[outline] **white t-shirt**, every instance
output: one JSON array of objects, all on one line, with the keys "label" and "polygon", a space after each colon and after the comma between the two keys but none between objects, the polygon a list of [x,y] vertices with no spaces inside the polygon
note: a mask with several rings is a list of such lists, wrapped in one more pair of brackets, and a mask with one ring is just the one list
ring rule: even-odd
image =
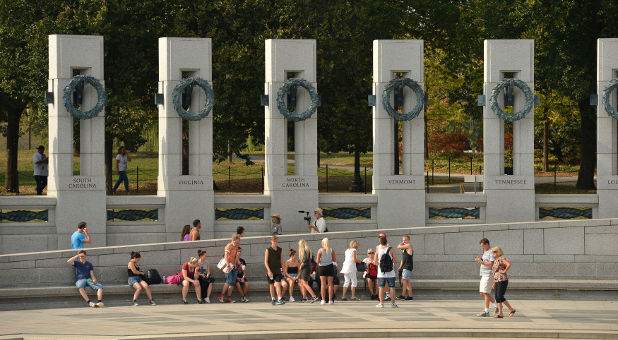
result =
[{"label": "white t-shirt", "polygon": [[48,176],[48,164],[44,162],[37,164],[37,162],[42,160],[45,159],[45,155],[38,152],[37,152],[33,155],[34,175],[35,176]]},{"label": "white t-shirt", "polygon": [[[492,272],[492,268],[493,267],[482,264],[480,266],[480,276],[482,277],[487,276],[491,276]],[[495,258],[491,249],[490,249],[486,251],[485,250],[482,256],[482,261],[485,262],[490,262],[495,260]]]},{"label": "white t-shirt", "polygon": [[396,274],[394,268],[395,268],[394,259],[393,260],[393,270],[389,272],[384,273],[382,272],[379,264],[382,257],[383,256],[391,256],[390,253],[391,252],[387,253],[389,247],[388,245],[386,246],[382,246],[378,248],[377,259],[378,259],[378,263],[377,268],[378,266],[378,272],[377,277],[380,278],[385,278],[396,277]]},{"label": "white t-shirt", "polygon": [[127,167],[128,157],[128,155],[126,155],[118,154],[116,158],[117,161],[119,161],[118,166],[118,171],[126,171]]},{"label": "white t-shirt", "polygon": [[[321,217],[315,221],[314,225],[318,228],[319,232],[320,233],[324,233],[325,229],[326,229],[326,225],[325,221],[323,217]],[[318,233],[314,230],[316,229],[311,229],[311,233]]]}]

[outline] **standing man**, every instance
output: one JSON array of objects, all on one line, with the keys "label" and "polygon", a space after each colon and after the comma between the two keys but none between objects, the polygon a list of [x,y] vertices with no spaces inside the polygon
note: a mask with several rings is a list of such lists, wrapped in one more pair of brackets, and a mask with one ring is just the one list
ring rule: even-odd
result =
[{"label": "standing man", "polygon": [[323,212],[321,208],[316,208],[314,211],[315,221],[312,225],[309,221],[308,224],[308,228],[310,229],[311,233],[323,233],[328,231],[325,220],[323,217]]},{"label": "standing man", "polygon": [[[286,263],[283,260],[282,250],[278,245],[278,239],[277,235],[271,235],[271,247],[266,249],[264,262],[267,273],[267,278],[269,285],[269,289],[271,297],[271,304],[284,305],[281,282],[283,278],[283,274],[287,273]],[[275,289],[276,291],[277,300],[275,300]]]},{"label": "standing man", "polygon": [[494,305],[497,314],[497,305],[495,301],[491,296],[492,285],[493,283],[492,268],[495,258],[492,252],[489,240],[486,238],[480,239],[480,245],[483,250],[482,258],[476,257],[475,259],[480,265],[480,275],[481,277],[479,289],[480,295],[484,297],[484,312],[478,314],[479,317],[489,317],[489,304],[491,301]]},{"label": "standing man", "polygon": [[200,240],[200,236],[199,229],[201,229],[201,223],[199,219],[195,219],[193,222],[193,228],[190,233],[189,241],[195,241]]},{"label": "standing man", "polygon": [[37,148],[38,152],[33,155],[33,162],[34,176],[36,184],[36,189],[37,195],[42,195],[43,189],[47,186],[48,168],[48,157],[44,153],[45,147],[41,145]]},{"label": "standing man", "polygon": [[272,220],[271,236],[272,235],[281,235],[282,233],[281,221],[281,217],[279,213],[276,213],[271,216]]},{"label": "standing man", "polygon": [[413,300],[411,284],[410,280],[413,268],[413,247],[410,242],[410,237],[411,236],[407,235],[402,236],[402,241],[397,247],[402,253],[402,260],[399,269],[402,273],[402,293],[398,298],[402,300]]},{"label": "standing man", "polygon": [[[86,250],[79,250],[77,255],[72,257],[67,260],[67,264],[74,266],[75,270],[75,284],[80,294],[90,307],[103,307],[104,305],[102,301],[103,287],[100,283],[98,283],[94,273],[92,264],[86,260]],[[97,303],[91,302],[85,290],[87,285],[97,293]]]},{"label": "standing man", "polygon": [[126,173],[127,169],[127,164],[130,159],[126,150],[124,146],[122,146],[118,149],[118,153],[116,157],[116,165],[119,177],[116,183],[113,188],[114,195],[121,182],[125,182],[124,183],[125,190],[128,195],[129,191],[129,183],[128,178]]},{"label": "standing man", "polygon": [[78,227],[76,231],[72,234],[71,239],[72,249],[82,249],[83,247],[83,243],[91,243],[91,239],[88,233],[87,224],[87,223],[83,221],[78,224]]},{"label": "standing man", "polygon": [[232,302],[231,297],[233,290],[237,281],[238,273],[238,269],[240,265],[238,253],[238,247],[240,240],[240,234],[234,234],[231,242],[226,245],[224,252],[224,256],[227,266],[232,269],[227,273],[225,273],[225,278],[226,280],[221,293],[219,297],[219,302],[224,302],[223,297],[227,292],[227,297],[225,302],[229,303]]}]

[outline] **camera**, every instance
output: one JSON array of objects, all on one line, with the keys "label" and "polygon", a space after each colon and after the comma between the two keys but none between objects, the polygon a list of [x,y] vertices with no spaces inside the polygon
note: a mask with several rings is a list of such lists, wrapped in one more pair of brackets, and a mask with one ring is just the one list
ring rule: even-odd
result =
[{"label": "camera", "polygon": [[302,214],[306,214],[307,215],[302,218],[309,224],[311,220],[310,213],[309,211],[297,211]]}]

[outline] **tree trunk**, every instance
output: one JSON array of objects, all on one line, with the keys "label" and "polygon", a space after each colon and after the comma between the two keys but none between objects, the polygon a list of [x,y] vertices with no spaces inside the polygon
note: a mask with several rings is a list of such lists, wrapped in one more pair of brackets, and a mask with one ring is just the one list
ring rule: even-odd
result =
[{"label": "tree trunk", "polygon": [[354,177],[350,188],[350,192],[362,192],[364,191],[363,182],[360,175],[360,153],[357,148],[354,152]]},{"label": "tree trunk", "polygon": [[549,131],[549,121],[545,120],[543,128],[543,169],[544,173],[549,171],[548,156],[548,151],[549,135],[548,137]]},{"label": "tree trunk", "polygon": [[18,168],[18,153],[19,131],[19,125],[23,109],[18,108],[11,112],[7,112],[7,120],[8,124],[6,138],[7,136],[7,147],[6,145],[7,153],[7,166],[5,182],[5,187],[8,192],[19,193]]},{"label": "tree trunk", "polygon": [[579,106],[581,118],[580,139],[580,152],[581,156],[580,165],[576,187],[579,189],[595,189],[594,179],[596,156],[596,117],[592,108],[588,103],[588,99],[579,102]]},{"label": "tree trunk", "polygon": [[233,161],[232,154],[231,142],[229,138],[227,141],[227,152],[228,164],[232,164]]}]

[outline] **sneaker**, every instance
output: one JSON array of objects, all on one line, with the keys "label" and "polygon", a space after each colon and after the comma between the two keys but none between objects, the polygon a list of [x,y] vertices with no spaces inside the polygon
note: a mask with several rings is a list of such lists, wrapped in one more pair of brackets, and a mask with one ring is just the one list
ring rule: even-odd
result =
[{"label": "sneaker", "polygon": [[276,303],[277,305],[281,305],[285,304],[285,301],[283,299],[279,299]]},{"label": "sneaker", "polygon": [[210,302],[211,304],[210,300],[211,299],[207,297],[207,298],[204,299],[205,302],[209,304]]},{"label": "sneaker", "polygon": [[357,297],[353,297],[349,300],[354,301],[359,301],[361,300]]},{"label": "sneaker", "polygon": [[138,302],[137,301],[133,301],[132,305],[135,306],[139,306]]},{"label": "sneaker", "polygon": [[220,296],[219,294],[219,302],[222,303],[224,302],[222,293]]},{"label": "sneaker", "polygon": [[329,303],[330,304],[334,304],[334,300],[330,300]]},{"label": "sneaker", "polygon": [[490,313],[488,312],[482,312],[476,315],[478,317],[489,317],[490,315]]},{"label": "sneaker", "polygon": [[242,303],[246,302],[245,301],[245,297],[243,296],[241,296],[240,301]]},{"label": "sneaker", "polygon": [[379,303],[375,306],[378,308],[383,308],[384,307],[383,303]]},{"label": "sneaker", "polygon": [[89,304],[89,306],[93,308],[97,306],[96,305],[94,302],[91,301],[87,304]]},{"label": "sneaker", "polygon": [[346,297],[342,297],[341,301],[348,301],[348,299]]},{"label": "sneaker", "polygon": [[104,303],[101,301],[100,301],[96,303],[96,307],[102,308],[103,306],[104,308]]},{"label": "sneaker", "polygon": [[227,297],[225,300],[225,303],[232,303],[232,301],[231,297]]},{"label": "sneaker", "polygon": [[154,300],[150,300],[150,302],[149,302],[151,306],[156,306],[157,305],[155,301]]},{"label": "sneaker", "polygon": [[325,305],[326,303],[326,301],[325,300],[321,300],[321,305]]},{"label": "sneaker", "polygon": [[302,298],[302,299],[298,301],[301,303],[309,302],[308,301],[308,299],[304,298]]},{"label": "sneaker", "polygon": [[244,300],[244,302],[247,303],[250,301],[245,295]]},{"label": "sneaker", "polygon": [[320,299],[316,296],[314,297],[309,300],[311,304],[312,303],[313,303],[319,300]]},{"label": "sneaker", "polygon": [[405,300],[406,298],[406,296],[402,295],[400,295],[395,298],[398,300]]},{"label": "sneaker", "polygon": [[398,305],[395,303],[391,303],[391,307],[394,308],[398,308]]},{"label": "sneaker", "polygon": [[405,298],[406,301],[413,300],[415,299],[411,296]]},{"label": "sneaker", "polygon": [[272,305],[275,305],[276,304],[276,300],[274,298],[272,299],[271,300]]},{"label": "sneaker", "polygon": [[187,300],[185,300],[187,299],[183,300],[183,304],[189,304]]},{"label": "sneaker", "polygon": [[390,294],[391,293],[386,293],[385,296],[385,300],[390,300],[391,299]]},{"label": "sneaker", "polygon": [[376,295],[371,295],[371,300],[377,300],[378,298],[378,296]]},{"label": "sneaker", "polygon": [[204,303],[203,300],[197,299],[197,303],[199,304],[203,304]]},{"label": "sneaker", "polygon": [[293,296],[290,296],[289,301],[290,302],[295,302],[296,301]]}]

